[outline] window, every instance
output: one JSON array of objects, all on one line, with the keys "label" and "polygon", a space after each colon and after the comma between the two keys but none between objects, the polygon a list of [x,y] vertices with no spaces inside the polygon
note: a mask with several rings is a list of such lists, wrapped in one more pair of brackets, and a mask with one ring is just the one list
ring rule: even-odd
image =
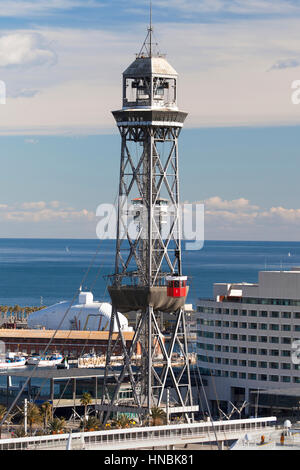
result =
[{"label": "window", "polygon": [[270,337],[270,343],[273,343],[278,344],[279,342],[279,338],[277,337]]},{"label": "window", "polygon": [[272,311],[271,313],[271,317],[274,318],[279,318],[279,312],[276,312]]},{"label": "window", "polygon": [[247,365],[247,361],[245,360],[240,360],[239,362],[239,366],[241,366],[246,367]]},{"label": "window", "polygon": [[287,376],[282,376],[281,378],[281,382],[288,383],[291,381],[291,378]]},{"label": "window", "polygon": [[268,327],[267,324],[259,324],[259,329],[263,330],[267,330]]},{"label": "window", "polygon": [[291,355],[290,351],[286,350],[284,350],[281,352],[281,356],[286,357],[290,357],[290,353]]},{"label": "window", "polygon": [[255,310],[251,310],[250,312],[250,316],[255,317],[257,316],[257,311]]},{"label": "window", "polygon": [[282,318],[285,318],[290,319],[291,317],[291,313],[289,312],[282,312],[281,315]]},{"label": "window", "polygon": [[274,382],[278,382],[279,381],[279,377],[275,375],[270,375],[270,381]]},{"label": "window", "polygon": [[255,361],[249,361],[248,363],[249,367],[257,367],[257,362]]},{"label": "window", "polygon": [[277,324],[270,324],[270,330],[275,331],[279,331],[279,325]]},{"label": "window", "polygon": [[262,368],[267,368],[268,367],[267,362],[261,361],[263,362],[259,362],[259,367]]},{"label": "window", "polygon": [[275,350],[270,350],[270,353],[269,351],[270,356],[279,356],[279,352],[276,348]]},{"label": "window", "polygon": [[256,380],[257,377],[256,374],[249,373],[248,375],[248,379],[251,380]]},{"label": "window", "polygon": [[291,338],[289,337],[282,337],[281,339],[281,343],[284,344],[291,344]]},{"label": "window", "polygon": [[259,352],[260,355],[262,355],[266,356],[268,354],[268,350],[266,349],[260,349]]},{"label": "window", "polygon": [[256,355],[257,353],[257,349],[255,348],[249,348],[248,351],[249,354]]},{"label": "window", "polygon": [[247,327],[247,323],[243,322],[239,324],[240,328],[242,328],[246,329]]},{"label": "window", "polygon": [[289,325],[282,325],[281,329],[283,330],[281,331],[290,331],[291,330],[291,326]]},{"label": "window", "polygon": [[268,312],[266,311],[261,311],[260,313],[260,317],[268,317]]},{"label": "window", "polygon": [[271,362],[269,365],[271,369],[279,369],[279,364],[277,363]]},{"label": "window", "polygon": [[291,368],[291,364],[289,363],[282,363],[281,366],[282,369],[285,370],[290,370]]},{"label": "window", "polygon": [[268,341],[268,337],[266,336],[260,336],[259,339],[260,342],[267,343]]},{"label": "window", "polygon": [[257,342],[257,336],[249,336],[249,341],[252,342]]},{"label": "window", "polygon": [[261,374],[260,376],[259,374],[259,379],[262,381],[267,381],[267,375],[263,374]]},{"label": "window", "polygon": [[247,352],[247,349],[245,348],[239,348],[239,353],[244,354],[248,353]]},{"label": "window", "polygon": [[249,326],[250,329],[257,329],[257,324],[255,323],[250,323]]}]

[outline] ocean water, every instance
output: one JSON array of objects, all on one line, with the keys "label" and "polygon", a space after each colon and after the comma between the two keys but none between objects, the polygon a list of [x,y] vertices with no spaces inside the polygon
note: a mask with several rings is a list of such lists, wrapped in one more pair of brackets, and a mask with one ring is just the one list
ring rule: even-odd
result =
[{"label": "ocean water", "polygon": [[[96,299],[104,301],[109,300],[109,296],[107,292],[107,275],[113,273],[114,267],[115,241],[86,240],[0,239],[0,305],[14,305],[27,306],[50,305],[63,300],[72,299],[81,284],[83,289],[92,290]],[[183,273],[189,276],[190,291],[187,303],[195,304],[198,297],[207,298],[212,296],[213,282],[235,282],[239,281],[256,282],[258,278],[258,271],[268,269],[288,269],[293,266],[300,266],[300,242],[273,242],[207,241],[201,251],[183,251]],[[88,277],[84,277],[90,265]]]}]

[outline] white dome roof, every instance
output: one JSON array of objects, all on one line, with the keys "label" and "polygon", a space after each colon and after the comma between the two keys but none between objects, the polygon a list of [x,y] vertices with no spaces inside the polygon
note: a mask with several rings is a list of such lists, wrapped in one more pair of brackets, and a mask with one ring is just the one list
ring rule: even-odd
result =
[{"label": "white dome roof", "polygon": [[138,57],[125,71],[123,75],[126,76],[141,76],[158,75],[175,77],[178,75],[176,71],[169,63],[164,57]]},{"label": "white dome roof", "polygon": [[[71,306],[71,303],[67,301],[62,302],[33,313],[28,316],[28,328],[34,328],[43,327],[47,329],[56,330],[77,330],[100,331],[108,331],[110,327],[110,320],[112,311],[112,307],[110,303],[106,303],[94,302],[92,293],[81,292],[79,296],[78,303]],[[119,313],[121,328],[125,331],[130,331],[127,318],[123,315]],[[114,331],[117,331],[117,326],[115,320]]]}]

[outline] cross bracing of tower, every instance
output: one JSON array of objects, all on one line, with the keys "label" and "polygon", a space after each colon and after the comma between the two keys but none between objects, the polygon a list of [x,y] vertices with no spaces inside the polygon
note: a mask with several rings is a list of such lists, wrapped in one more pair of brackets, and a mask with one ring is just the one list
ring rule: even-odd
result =
[{"label": "cross bracing of tower", "polygon": [[[188,422],[192,419],[191,411],[196,410],[193,406],[186,326],[184,307],[188,292],[187,279],[182,273],[181,242],[178,139],[187,115],[177,108],[177,73],[163,56],[153,53],[152,34],[152,23],[141,52],[123,74],[123,109],[113,112],[121,137],[121,150],[115,270],[108,289],[112,300],[112,315],[106,362],[102,408],[105,423],[116,408],[122,413],[122,408],[117,401],[119,390],[125,381],[131,383],[132,395],[132,408],[140,415],[148,415],[153,407],[166,407],[166,402],[171,399],[173,413],[177,407]],[[136,327],[132,344],[127,348],[118,314],[136,312]],[[172,314],[173,322],[168,327],[168,341],[166,341],[165,326],[162,319],[165,312]],[[113,360],[118,347],[122,350],[121,366],[116,370]],[[113,341],[114,325],[118,327],[118,338]]]}]

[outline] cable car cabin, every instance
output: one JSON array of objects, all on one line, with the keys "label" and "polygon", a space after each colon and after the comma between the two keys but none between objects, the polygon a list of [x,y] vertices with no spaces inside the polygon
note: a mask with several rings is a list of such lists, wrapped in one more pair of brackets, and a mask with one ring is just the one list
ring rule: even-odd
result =
[{"label": "cable car cabin", "polygon": [[187,277],[185,276],[170,276],[166,278],[167,284],[167,296],[170,297],[177,298],[182,297],[186,297],[187,293]]}]

